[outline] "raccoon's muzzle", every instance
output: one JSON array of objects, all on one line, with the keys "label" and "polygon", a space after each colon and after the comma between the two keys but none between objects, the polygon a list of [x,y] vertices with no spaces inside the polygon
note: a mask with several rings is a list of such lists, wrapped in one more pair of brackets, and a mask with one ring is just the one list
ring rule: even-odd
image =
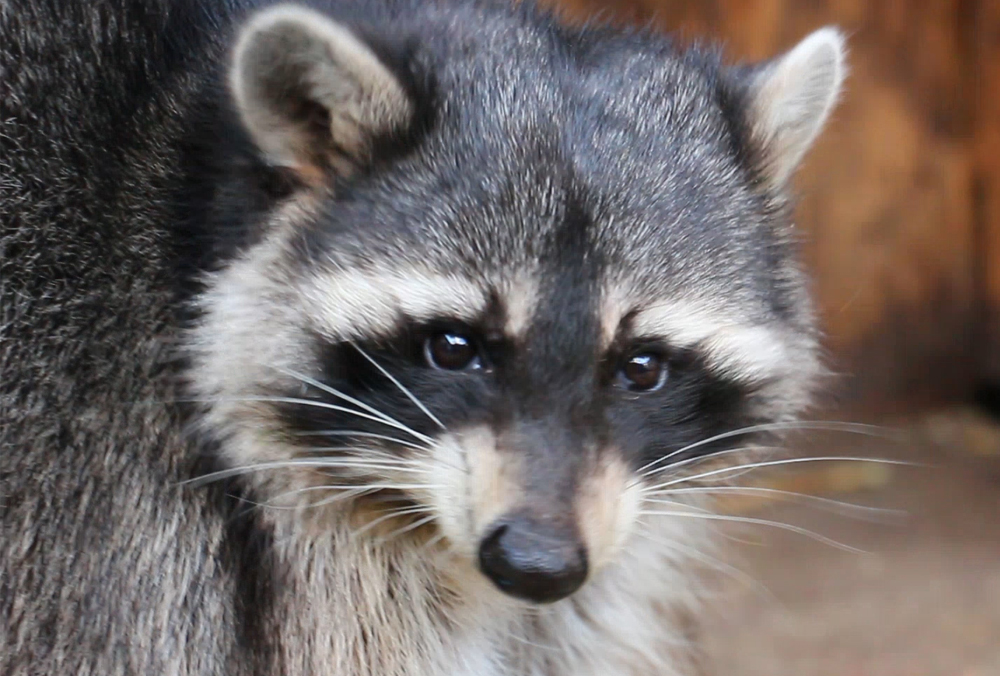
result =
[{"label": "raccoon's muzzle", "polygon": [[537,603],[551,603],[566,597],[579,589],[587,577],[588,569],[587,551],[574,529],[536,519],[526,515],[513,515],[500,519],[482,540],[479,550],[479,564],[482,571],[501,591],[515,597]]}]

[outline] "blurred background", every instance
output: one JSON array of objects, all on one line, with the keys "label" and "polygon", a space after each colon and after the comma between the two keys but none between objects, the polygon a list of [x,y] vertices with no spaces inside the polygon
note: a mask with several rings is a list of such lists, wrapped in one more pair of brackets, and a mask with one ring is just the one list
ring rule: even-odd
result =
[{"label": "blurred background", "polygon": [[[730,513],[806,528],[817,538],[759,524],[725,529],[736,540],[718,555],[709,605],[707,674],[879,676],[1000,676],[1000,209],[1000,0],[547,0],[573,22],[592,17],[654,26],[677,34],[682,42],[706,40],[723,43],[729,61],[750,61],[775,56],[818,27],[836,23],[849,34],[851,72],[842,102],[798,177],[797,222],[807,241],[806,255],[827,336],[830,366],[838,373],[834,394],[816,419],[862,421],[874,427],[796,436],[791,443],[805,454],[900,459],[921,464],[915,467],[845,461],[804,464],[758,479],[767,490],[737,495]],[[860,510],[775,492],[789,491],[879,508]],[[817,541],[832,538],[844,547]]]}]

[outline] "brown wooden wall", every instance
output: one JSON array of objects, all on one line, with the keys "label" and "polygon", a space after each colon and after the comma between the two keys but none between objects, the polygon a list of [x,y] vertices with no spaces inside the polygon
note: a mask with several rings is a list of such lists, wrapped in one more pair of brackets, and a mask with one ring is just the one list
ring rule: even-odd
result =
[{"label": "brown wooden wall", "polygon": [[839,24],[849,35],[851,73],[842,103],[798,178],[802,197],[797,217],[809,240],[808,255],[835,369],[845,373],[843,393],[850,403],[911,406],[965,395],[983,373],[1000,374],[1000,0],[550,0],[573,19],[601,13],[621,20],[647,22],[681,34],[683,39],[706,38],[723,41],[732,60],[760,60],[785,50],[813,29],[828,24]]}]

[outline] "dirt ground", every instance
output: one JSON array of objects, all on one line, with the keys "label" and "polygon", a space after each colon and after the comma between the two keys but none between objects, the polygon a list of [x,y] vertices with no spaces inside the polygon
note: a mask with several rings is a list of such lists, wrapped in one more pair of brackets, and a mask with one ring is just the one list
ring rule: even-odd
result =
[{"label": "dirt ground", "polygon": [[[797,525],[866,552],[847,552],[786,531],[754,526],[729,531],[744,542],[732,542],[721,557],[761,584],[767,592],[743,579],[718,580],[719,589],[711,597],[706,635],[710,656],[708,674],[725,676],[1000,676],[1000,427],[968,411],[956,411],[906,424],[903,442],[854,439],[816,442],[816,448],[858,455],[903,458],[933,466],[888,468],[866,489],[864,481],[844,484],[848,491],[825,491],[828,497],[877,507],[904,510],[909,516],[882,515],[879,523],[862,521],[829,511],[789,503],[743,506],[741,512]],[[802,476],[784,480],[802,483]]]}]

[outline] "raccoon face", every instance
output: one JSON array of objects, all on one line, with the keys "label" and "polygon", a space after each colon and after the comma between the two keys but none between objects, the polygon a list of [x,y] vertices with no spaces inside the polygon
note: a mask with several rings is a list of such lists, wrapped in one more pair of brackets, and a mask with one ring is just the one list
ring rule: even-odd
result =
[{"label": "raccoon face", "polygon": [[477,569],[502,592],[538,603],[565,598],[618,556],[642,520],[645,502],[661,485],[704,471],[706,457],[724,463],[748,426],[790,419],[804,406],[817,367],[813,321],[782,199],[791,174],[824,122],[841,85],[843,48],[838,32],[824,28],[775,61],[751,68],[725,69],[712,54],[679,52],[662,38],[564,29],[526,9],[428,7],[356,26],[310,10],[279,6],[249,20],[234,50],[229,84],[241,124],[253,144],[252,161],[287,178],[291,188],[248,217],[256,235],[212,277],[199,301],[203,316],[191,339],[193,389],[210,404],[205,423],[223,439],[223,459],[269,504],[285,505],[307,532],[345,527],[373,544],[422,542],[449,552],[451,565]]}]

